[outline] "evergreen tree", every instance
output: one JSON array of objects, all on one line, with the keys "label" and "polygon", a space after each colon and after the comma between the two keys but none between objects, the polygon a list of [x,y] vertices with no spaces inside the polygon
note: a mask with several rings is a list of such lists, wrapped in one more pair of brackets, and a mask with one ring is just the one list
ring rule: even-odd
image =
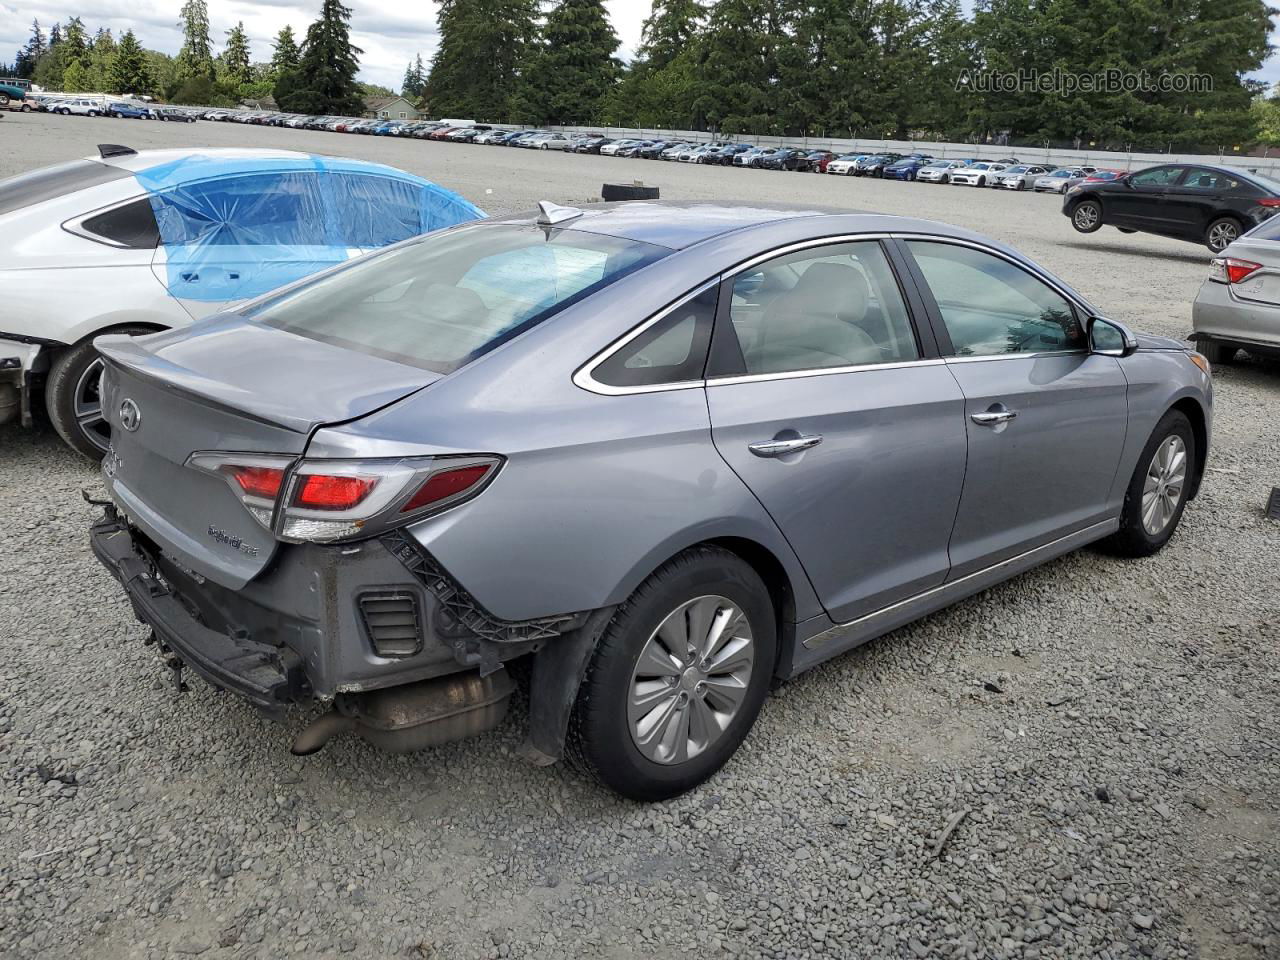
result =
[{"label": "evergreen tree", "polygon": [[233,27],[227,31],[227,42],[220,59],[224,77],[227,82],[238,85],[248,82],[252,79],[250,53],[247,37],[242,20]]},{"label": "evergreen tree", "polygon": [[88,92],[88,73],[79,59],[72,58],[64,69],[61,86],[63,91],[69,93]]},{"label": "evergreen tree", "polygon": [[59,23],[55,22],[51,27],[49,39],[49,48],[51,49],[56,46],[60,45],[62,37],[61,36],[61,28]]},{"label": "evergreen tree", "polygon": [[599,119],[606,108],[606,99],[619,79],[621,64],[613,57],[620,43],[608,19],[602,0],[562,0],[550,13],[542,31],[541,42],[529,63],[522,90],[522,108],[529,111],[536,121],[559,124],[586,123]]},{"label": "evergreen tree", "polygon": [[636,59],[642,61],[650,68],[656,70],[664,68],[675,60],[696,38],[706,14],[706,7],[698,0],[653,0],[650,16],[644,22],[642,30],[642,42]]},{"label": "evergreen tree", "polygon": [[32,21],[32,34],[26,45],[19,51],[13,69],[15,75],[21,78],[30,78],[34,73],[38,62],[47,51],[46,41],[37,19]]},{"label": "evergreen tree", "polygon": [[338,0],[322,0],[321,17],[309,27],[302,49],[299,67],[280,76],[275,88],[275,99],[282,108],[293,112],[316,114],[359,115],[365,111],[356,76],[361,51],[350,43],[349,24],[351,11]]},{"label": "evergreen tree", "polygon": [[693,106],[698,94],[699,32],[707,9],[697,0],[654,0],[650,16],[644,22],[640,47],[634,60],[609,98],[606,116],[609,122],[624,125],[689,128],[697,125],[698,118]]},{"label": "evergreen tree", "polygon": [[106,28],[100,28],[94,36],[89,49],[88,86],[95,91],[107,91],[111,85],[111,67],[117,46],[110,30]]},{"label": "evergreen tree", "polygon": [[704,34],[701,70],[703,81],[695,107],[708,123],[722,133],[781,133],[778,117],[778,73],[776,57],[778,42],[781,37],[780,4],[766,0],[719,0],[713,8]]},{"label": "evergreen tree", "polygon": [[427,79],[424,65],[420,52],[413,62],[407,66],[402,84],[401,95],[411,101],[415,102],[422,97],[425,91]]},{"label": "evergreen tree", "polygon": [[87,67],[89,59],[89,39],[80,17],[71,17],[68,22],[62,34],[61,49],[64,56],[64,62],[68,67],[73,59],[78,61],[82,67]]},{"label": "evergreen tree", "polygon": [[269,74],[272,79],[276,79],[283,73],[290,70],[296,69],[300,61],[300,52],[291,26],[287,25],[280,29],[273,43],[274,52],[269,67]]},{"label": "evergreen tree", "polygon": [[497,121],[512,119],[514,115],[512,91],[517,88],[522,67],[536,36],[537,0],[441,0],[438,6],[439,43],[426,80],[425,96],[434,114]]},{"label": "evergreen tree", "polygon": [[116,45],[111,64],[109,89],[113,92],[122,94],[127,93],[138,95],[149,94],[154,90],[155,83],[147,61],[146,53],[138,42],[132,30],[127,30]]},{"label": "evergreen tree", "polygon": [[184,79],[202,76],[212,79],[215,74],[209,28],[208,10],[206,0],[185,0],[180,13],[180,24],[183,30],[184,42],[177,58],[179,73]]}]

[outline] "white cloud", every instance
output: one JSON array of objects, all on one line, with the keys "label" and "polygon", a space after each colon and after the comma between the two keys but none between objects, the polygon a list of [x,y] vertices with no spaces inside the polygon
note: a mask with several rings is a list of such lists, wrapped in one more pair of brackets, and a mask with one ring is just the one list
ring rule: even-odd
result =
[{"label": "white cloud", "polygon": [[[19,48],[27,42],[32,18],[38,19],[46,33],[51,25],[78,14],[91,32],[105,25],[117,36],[131,28],[146,47],[175,55],[183,42],[177,16],[182,0],[79,0],[72,6],[46,0],[34,0],[19,7],[0,1],[0,60],[11,61]],[[436,3],[399,0],[347,0],[352,12],[352,41],[363,50],[360,79],[398,89],[406,66],[419,53],[428,61],[437,45]],[[299,40],[319,13],[320,0],[210,0],[211,35],[216,53],[225,42],[226,30],[243,19],[255,61],[268,61],[272,52],[271,41],[282,26],[291,24]],[[606,0],[607,9],[622,42],[621,55],[629,59],[639,42],[642,22],[649,12],[651,0]]]}]

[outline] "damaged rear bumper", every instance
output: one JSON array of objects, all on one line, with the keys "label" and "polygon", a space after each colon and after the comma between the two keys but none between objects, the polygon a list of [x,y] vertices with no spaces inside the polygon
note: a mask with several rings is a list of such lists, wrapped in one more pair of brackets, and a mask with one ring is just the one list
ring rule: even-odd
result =
[{"label": "damaged rear bumper", "polygon": [[246,636],[220,632],[203,625],[185,606],[156,567],[153,559],[136,545],[126,524],[108,507],[105,516],[90,529],[90,545],[96,557],[123,586],[138,620],[151,628],[162,652],[172,655],[215,687],[234,692],[265,712],[278,718],[290,704],[304,702],[312,696],[301,658],[291,649],[255,642]]}]

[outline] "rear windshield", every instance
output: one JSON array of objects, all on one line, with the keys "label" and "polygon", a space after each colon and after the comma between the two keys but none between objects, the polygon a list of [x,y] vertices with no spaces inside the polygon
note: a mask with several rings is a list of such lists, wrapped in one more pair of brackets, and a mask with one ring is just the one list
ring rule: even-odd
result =
[{"label": "rear windshield", "polygon": [[502,224],[445,231],[355,262],[286,293],[255,304],[245,315],[269,326],[349,349],[444,373],[450,372],[633,271],[671,253],[666,247],[582,232]]},{"label": "rear windshield", "polygon": [[95,185],[132,176],[131,172],[89,160],[80,159],[40,169],[0,181],[0,216],[4,214]]}]

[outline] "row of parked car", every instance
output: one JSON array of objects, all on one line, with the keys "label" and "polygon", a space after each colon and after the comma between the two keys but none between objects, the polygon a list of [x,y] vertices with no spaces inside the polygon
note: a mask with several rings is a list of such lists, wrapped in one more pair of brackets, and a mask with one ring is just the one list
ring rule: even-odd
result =
[{"label": "row of parked car", "polygon": [[183,122],[195,122],[199,112],[186,108],[155,104],[130,98],[120,98],[98,95],[30,94],[24,100],[24,112],[30,106],[32,110],[65,115],[98,116]]}]

